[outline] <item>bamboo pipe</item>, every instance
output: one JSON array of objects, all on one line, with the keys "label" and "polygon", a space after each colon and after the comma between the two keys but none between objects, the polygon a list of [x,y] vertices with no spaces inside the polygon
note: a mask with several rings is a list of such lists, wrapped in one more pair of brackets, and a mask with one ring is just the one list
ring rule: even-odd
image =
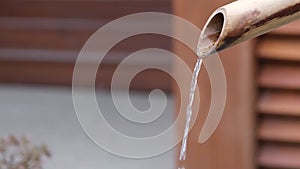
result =
[{"label": "bamboo pipe", "polygon": [[238,0],[217,9],[209,18],[204,27],[201,33],[198,43],[197,49],[197,53],[199,57],[205,57],[216,52],[218,52],[232,46],[247,40],[251,39],[268,32],[278,27],[300,18],[300,0]]}]

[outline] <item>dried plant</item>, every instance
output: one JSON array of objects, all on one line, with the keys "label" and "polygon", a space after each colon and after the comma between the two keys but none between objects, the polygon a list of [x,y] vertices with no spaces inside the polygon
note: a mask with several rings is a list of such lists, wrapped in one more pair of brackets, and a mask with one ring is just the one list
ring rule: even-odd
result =
[{"label": "dried plant", "polygon": [[42,169],[42,160],[46,158],[50,158],[51,155],[46,145],[41,145],[37,146],[30,143],[28,139],[26,137],[22,137],[18,138],[14,136],[10,136],[6,138],[0,138],[0,169]]}]

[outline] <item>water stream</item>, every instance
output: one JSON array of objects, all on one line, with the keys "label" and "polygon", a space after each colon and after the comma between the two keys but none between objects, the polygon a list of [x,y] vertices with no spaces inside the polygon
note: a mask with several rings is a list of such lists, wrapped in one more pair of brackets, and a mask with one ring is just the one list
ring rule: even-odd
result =
[{"label": "water stream", "polygon": [[198,57],[196,64],[194,68],[194,70],[191,83],[190,88],[189,98],[186,113],[186,120],[184,133],[182,142],[180,154],[179,158],[180,162],[179,160],[180,167],[179,165],[178,169],[185,169],[184,165],[183,164],[186,158],[187,145],[187,141],[189,132],[191,119],[192,115],[192,108],[194,97],[195,90],[197,85],[197,79],[202,65],[203,59],[199,58]]}]

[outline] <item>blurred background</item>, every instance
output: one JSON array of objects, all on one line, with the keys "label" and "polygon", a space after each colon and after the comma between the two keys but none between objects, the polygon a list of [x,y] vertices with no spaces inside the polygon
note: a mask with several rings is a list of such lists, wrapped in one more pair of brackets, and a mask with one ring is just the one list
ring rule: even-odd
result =
[{"label": "blurred background", "polygon": [[[0,137],[5,138],[10,135],[25,136],[35,144],[45,143],[52,155],[43,165],[45,169],[60,168],[64,169],[125,168],[154,168],[175,169],[178,159],[178,147],[159,156],[141,160],[123,158],[111,154],[99,148],[88,138],[79,125],[73,105],[71,89],[74,64],[81,48],[91,35],[102,26],[113,20],[126,15],[139,12],[161,12],[173,14],[184,18],[201,28],[211,13],[218,7],[232,1],[230,0],[214,1],[202,0],[74,0],[1,0],[0,5]],[[200,114],[190,134],[188,149],[186,169],[230,169],[269,169],[273,168],[288,169],[300,168],[300,92],[300,28],[300,22],[296,21],[259,38],[244,43],[220,53],[227,79],[228,92],[226,106],[222,121],[213,137],[205,144],[198,144],[198,137],[210,104],[210,85],[205,68],[201,71],[199,80],[201,95]],[[143,34],[125,39],[112,48],[105,57],[99,68],[96,81],[98,103],[102,105],[104,116],[117,130],[126,132],[125,121],[120,118],[110,96],[110,85],[113,73],[119,63],[131,53],[146,48],[161,48],[175,53],[193,69],[197,56],[182,43],[163,35]],[[162,59],[156,55],[149,53],[149,60],[139,60],[128,65],[128,70],[137,65],[147,65],[150,61],[175,70],[176,78],[156,69],[148,69],[138,74],[130,84],[130,95],[133,105],[142,110],[149,108],[148,93],[153,89],[163,89],[168,99],[167,106],[162,116],[153,127],[145,125],[127,126],[133,134],[141,136],[145,133],[156,134],[170,126],[176,117],[180,103],[180,93],[173,79],[179,79],[188,85],[190,83],[182,72],[180,66],[169,60]],[[182,33],[179,25],[174,25],[171,31],[175,33]],[[120,83],[118,97],[124,97],[125,90]],[[106,35],[118,33],[111,30]],[[162,98],[156,97],[157,102]]]}]

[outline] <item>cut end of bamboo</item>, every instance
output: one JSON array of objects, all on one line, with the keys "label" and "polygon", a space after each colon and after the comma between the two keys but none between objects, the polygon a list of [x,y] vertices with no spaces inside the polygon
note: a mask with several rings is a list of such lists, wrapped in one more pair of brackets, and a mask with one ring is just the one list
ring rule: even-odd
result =
[{"label": "cut end of bamboo", "polygon": [[197,53],[199,58],[203,58],[220,51],[245,41],[256,37],[271,31],[276,28],[291,22],[295,20],[300,18],[300,0],[279,1],[269,0],[256,0],[246,1],[238,0],[224,6],[218,9],[210,16],[203,29],[200,36],[198,43],[197,49]]},{"label": "cut end of bamboo", "polygon": [[217,45],[219,42],[223,32],[224,32],[225,19],[225,15],[221,10],[218,10],[213,14],[211,16],[208,20],[204,27],[202,31],[199,39],[197,48],[198,56],[201,58],[205,57],[211,54],[216,52]]}]

